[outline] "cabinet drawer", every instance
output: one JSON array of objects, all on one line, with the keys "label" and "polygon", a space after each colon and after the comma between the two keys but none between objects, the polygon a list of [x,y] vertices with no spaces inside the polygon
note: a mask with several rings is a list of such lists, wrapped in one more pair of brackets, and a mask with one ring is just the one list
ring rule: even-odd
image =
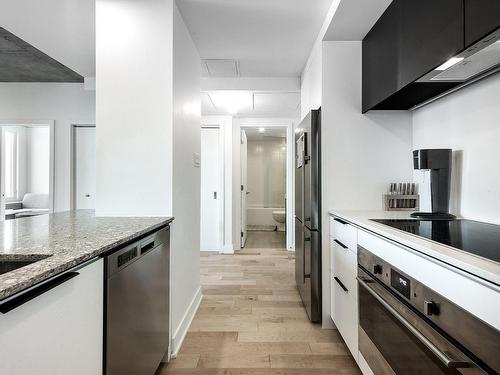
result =
[{"label": "cabinet drawer", "polygon": [[357,258],[356,254],[348,249],[342,247],[332,240],[331,243],[331,265],[332,277],[338,277],[345,286],[349,290],[354,288],[356,284],[357,266]]},{"label": "cabinet drawer", "polygon": [[357,253],[357,228],[349,224],[343,220],[338,218],[330,218],[330,236],[348,248],[355,253]]},{"label": "cabinet drawer", "polygon": [[0,374],[29,375],[33,374],[42,375],[67,374],[77,375],[102,374],[103,320],[103,260],[100,259],[77,270],[79,275],[30,300],[5,314],[0,314]]},{"label": "cabinet drawer", "polygon": [[340,333],[351,353],[357,361],[358,351],[358,318],[357,295],[357,285],[352,289],[345,290],[333,277],[331,281],[332,299],[332,307],[331,316]]}]

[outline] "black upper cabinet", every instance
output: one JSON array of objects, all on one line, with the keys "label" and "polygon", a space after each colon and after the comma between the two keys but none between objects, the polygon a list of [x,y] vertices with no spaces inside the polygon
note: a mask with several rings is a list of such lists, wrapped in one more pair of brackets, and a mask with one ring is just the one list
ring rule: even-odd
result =
[{"label": "black upper cabinet", "polygon": [[419,78],[438,66],[458,52],[464,49],[464,0],[394,0],[364,39],[362,44],[363,60],[363,112],[373,109],[407,109],[454,86],[456,84],[427,84],[414,82]]},{"label": "black upper cabinet", "polygon": [[391,95],[398,90],[398,76],[394,73],[398,71],[398,49],[399,15],[397,6],[389,6],[376,24],[364,39],[362,43],[362,75],[363,79],[362,84],[362,99],[364,111],[371,108]]},{"label": "black upper cabinet", "polygon": [[496,29],[500,27],[500,0],[465,0],[465,45],[468,47]]},{"label": "black upper cabinet", "polygon": [[402,88],[416,80],[426,73],[440,65],[445,61],[464,49],[463,26],[464,28],[463,15],[464,9],[463,0],[394,0],[398,4],[400,16],[399,41],[398,88]]}]

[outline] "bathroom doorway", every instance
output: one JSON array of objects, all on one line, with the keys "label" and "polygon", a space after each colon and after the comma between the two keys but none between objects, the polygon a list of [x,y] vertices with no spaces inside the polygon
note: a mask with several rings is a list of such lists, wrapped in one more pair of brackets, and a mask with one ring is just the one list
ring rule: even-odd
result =
[{"label": "bathroom doorway", "polygon": [[241,127],[241,154],[242,205],[241,209],[242,239],[242,248],[286,248],[287,212],[287,127],[257,127]]}]

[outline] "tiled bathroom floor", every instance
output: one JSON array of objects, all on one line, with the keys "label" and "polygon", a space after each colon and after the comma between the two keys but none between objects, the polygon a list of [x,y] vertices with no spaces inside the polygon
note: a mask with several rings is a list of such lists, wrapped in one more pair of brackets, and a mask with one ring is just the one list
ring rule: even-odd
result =
[{"label": "tiled bathroom floor", "polygon": [[245,249],[253,248],[262,249],[267,249],[271,248],[277,249],[282,248],[283,250],[286,246],[286,232],[270,231],[247,231],[247,240],[245,245]]}]

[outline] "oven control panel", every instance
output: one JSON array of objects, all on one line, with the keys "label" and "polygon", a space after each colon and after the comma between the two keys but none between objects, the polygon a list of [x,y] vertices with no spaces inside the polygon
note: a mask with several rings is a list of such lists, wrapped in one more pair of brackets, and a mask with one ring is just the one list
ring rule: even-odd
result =
[{"label": "oven control panel", "polygon": [[411,282],[409,278],[403,275],[399,272],[392,268],[391,267],[390,274],[390,284],[396,291],[410,301],[411,293]]}]

